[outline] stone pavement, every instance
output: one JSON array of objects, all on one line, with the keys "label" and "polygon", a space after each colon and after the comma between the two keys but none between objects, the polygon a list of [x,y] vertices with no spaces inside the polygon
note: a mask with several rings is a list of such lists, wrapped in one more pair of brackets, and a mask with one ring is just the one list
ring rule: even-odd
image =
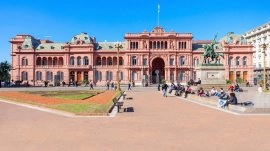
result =
[{"label": "stone pavement", "polygon": [[[266,113],[270,114],[270,93],[261,93],[257,92],[257,88],[255,87],[243,87],[244,91],[245,92],[235,92],[236,95],[238,99],[238,103],[244,103],[242,102],[250,101],[254,103],[254,106],[249,106],[233,105],[229,105],[229,109],[228,110],[241,114],[247,114],[245,113],[251,114],[255,114]],[[187,100],[199,103],[213,107],[217,107],[218,98],[216,96],[204,97],[200,97],[195,94],[191,95],[188,95],[188,96]],[[174,92],[168,95],[173,96]],[[228,94],[231,92],[227,92]]]},{"label": "stone pavement", "polygon": [[139,88],[135,87],[132,91],[128,91],[127,95],[134,98],[131,100],[125,100],[124,107],[131,109],[135,112],[125,112],[119,113],[114,117],[69,117],[56,114],[23,107],[6,103],[0,101],[0,150],[11,151],[15,150],[40,151],[56,150],[73,151],[95,150],[100,151],[124,150],[133,151],[143,150],[150,151],[165,151],[163,150],[176,151],[182,150],[195,151],[201,150],[210,151],[228,151],[243,150],[247,151],[262,150],[269,150],[269,132],[270,116],[266,115],[239,115],[231,114],[194,103],[180,98],[172,97],[165,98],[154,88]]}]

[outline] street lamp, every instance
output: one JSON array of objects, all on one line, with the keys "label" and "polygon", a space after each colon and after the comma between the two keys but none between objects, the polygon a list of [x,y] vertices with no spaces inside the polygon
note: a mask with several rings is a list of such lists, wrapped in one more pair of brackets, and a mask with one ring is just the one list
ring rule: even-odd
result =
[{"label": "street lamp", "polygon": [[264,43],[263,45],[262,43],[263,52],[262,50],[263,56],[263,82],[264,86],[263,84],[263,89],[266,90],[266,71],[265,58],[267,45]]},{"label": "street lamp", "polygon": [[120,84],[119,71],[120,73],[119,68],[119,50],[123,48],[122,44],[118,42],[115,44],[115,48],[117,49],[117,90],[120,91],[121,91],[120,86]]},{"label": "street lamp", "polygon": [[96,79],[96,67],[97,66],[93,65],[93,83],[95,83]]},{"label": "street lamp", "polygon": [[142,65],[142,86],[143,88],[145,84],[145,80],[144,69],[144,65]]}]

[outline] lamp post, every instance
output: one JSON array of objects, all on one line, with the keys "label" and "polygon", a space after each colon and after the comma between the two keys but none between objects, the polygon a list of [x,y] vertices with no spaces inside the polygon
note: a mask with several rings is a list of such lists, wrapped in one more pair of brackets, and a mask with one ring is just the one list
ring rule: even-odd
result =
[{"label": "lamp post", "polygon": [[142,67],[142,87],[144,87],[145,82],[144,69],[144,64]]},{"label": "lamp post", "polygon": [[96,67],[97,66],[93,65],[93,83],[95,83],[96,79]]},{"label": "lamp post", "polygon": [[266,90],[266,71],[265,58],[267,45],[264,43],[263,45],[262,43],[263,52],[262,50],[263,56],[263,89]]},{"label": "lamp post", "polygon": [[123,48],[122,44],[118,42],[115,44],[115,48],[117,49],[117,91],[121,91],[120,84],[119,71],[120,73],[119,68],[119,51],[122,47]]}]

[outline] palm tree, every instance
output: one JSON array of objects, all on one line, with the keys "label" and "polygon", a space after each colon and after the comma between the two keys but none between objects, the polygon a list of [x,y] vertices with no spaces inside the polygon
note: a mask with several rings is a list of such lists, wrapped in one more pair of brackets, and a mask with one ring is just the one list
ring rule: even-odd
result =
[{"label": "palm tree", "polygon": [[10,73],[9,73],[11,69],[11,65],[6,61],[5,62],[1,62],[0,65],[0,81],[9,81],[10,79]]}]

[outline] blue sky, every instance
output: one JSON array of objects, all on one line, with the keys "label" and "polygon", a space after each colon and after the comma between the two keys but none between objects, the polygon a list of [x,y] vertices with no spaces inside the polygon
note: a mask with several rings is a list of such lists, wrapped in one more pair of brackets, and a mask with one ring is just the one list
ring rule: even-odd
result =
[{"label": "blue sky", "polygon": [[19,34],[30,34],[36,38],[45,39],[49,35],[49,39],[55,42],[65,42],[70,41],[73,36],[81,32],[87,32],[91,37],[96,37],[98,42],[105,41],[123,41],[123,37],[125,33],[136,33],[145,31],[150,31],[157,26],[157,5],[160,4],[160,25],[167,31],[173,31],[181,33],[192,33],[195,40],[212,40],[214,36],[218,32],[218,38],[222,37],[228,32],[233,32],[241,34],[254,28],[270,21],[270,1],[264,0],[251,1],[247,0],[230,0],[222,1],[200,0],[138,0],[134,1],[122,0],[115,0],[111,1],[103,0],[45,0],[2,0],[0,3],[0,49],[1,53],[0,58],[0,62],[7,60],[10,63],[10,48],[9,39]]}]

